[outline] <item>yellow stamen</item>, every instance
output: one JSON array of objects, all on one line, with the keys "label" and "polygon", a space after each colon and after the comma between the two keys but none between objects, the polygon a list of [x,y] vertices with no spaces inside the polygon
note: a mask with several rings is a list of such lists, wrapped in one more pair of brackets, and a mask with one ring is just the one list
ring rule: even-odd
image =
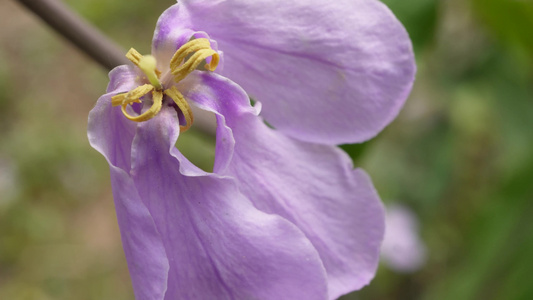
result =
[{"label": "yellow stamen", "polygon": [[[159,90],[154,90],[152,94],[153,102],[152,106],[146,111],[140,115],[136,116],[130,116],[126,110],[127,106],[129,103],[125,101],[122,105],[122,111],[126,118],[127,118],[132,121],[139,122],[147,121],[148,120],[152,118],[159,113],[160,110],[162,106],[163,92]],[[133,102],[136,99],[132,99]]]},{"label": "yellow stamen", "polygon": [[154,89],[153,85],[148,84],[144,84],[146,85],[140,86],[129,92],[128,93],[124,93],[113,96],[111,99],[112,106],[118,106],[124,104],[125,102],[130,103],[136,102],[138,103],[142,102],[139,99]]},{"label": "yellow stamen", "polygon": [[[111,99],[112,106],[117,106],[121,105],[123,114],[130,120],[140,122],[148,120],[154,117],[160,110],[162,106],[162,102],[163,94],[161,91],[157,90],[154,91],[154,87],[149,84],[144,84],[146,85],[140,86],[129,92],[113,96]],[[153,91],[153,104],[151,108],[142,114],[138,116],[132,116],[128,113],[126,109],[129,104],[141,102],[140,98],[144,96],[151,91]]]},{"label": "yellow stamen", "polygon": [[120,94],[116,95],[111,98],[112,106],[118,106],[123,104],[126,102],[130,103],[133,102],[141,102],[139,99],[154,89],[154,87],[153,86],[149,84],[145,84],[134,89],[127,93]]},{"label": "yellow stamen", "polygon": [[193,116],[192,111],[188,103],[183,96],[176,87],[173,86],[172,88],[165,90],[165,94],[171,98],[177,105],[184,115],[186,121],[186,125],[184,126],[180,126],[180,131],[183,132],[187,131],[192,125],[194,119]]},{"label": "yellow stamen", "polygon": [[204,38],[194,39],[188,42],[179,48],[175,53],[172,58],[170,62],[170,69],[172,70],[178,67],[185,58],[189,55],[199,50],[204,49],[210,49],[210,44],[208,40]]},{"label": "yellow stamen", "polygon": [[[202,38],[200,39],[195,39],[188,42],[178,49],[171,60],[170,65],[171,71],[174,76],[174,80],[178,82],[185,78],[189,74],[200,66],[208,57],[212,57],[210,63],[205,65],[205,70],[214,71],[218,65],[220,58],[217,52],[213,50],[210,46],[209,40]],[[185,62],[180,66],[181,62],[185,60]],[[188,59],[186,58],[192,54]]]},{"label": "yellow stamen", "polygon": [[111,100],[112,106],[117,106],[122,105],[123,102],[126,98],[128,93],[122,93],[124,94],[119,94],[112,97]]},{"label": "yellow stamen", "polygon": [[[162,109],[163,94],[167,95],[174,101],[185,117],[186,125],[179,128],[181,132],[187,131],[192,125],[194,119],[192,111],[188,103],[176,87],[172,87],[163,91],[163,86],[160,81],[161,73],[156,67],[157,63],[155,58],[150,55],[143,56],[132,47],[125,56],[142,71],[146,76],[151,84],[145,84],[134,89],[129,92],[116,95],[111,98],[111,102],[112,106],[121,106],[121,110],[127,119],[137,122],[141,122],[146,121],[154,117]],[[211,48],[209,40],[204,38],[191,40],[178,49],[170,61],[170,69],[175,81],[179,82],[192,72],[200,67],[213,72],[217,68],[220,58],[218,53]],[[141,98],[150,92],[152,92],[152,96],[153,104],[148,110],[137,116],[130,115],[127,110],[128,105],[135,103],[141,103]],[[209,56],[212,59],[207,63]]]},{"label": "yellow stamen", "polygon": [[133,63],[137,66],[139,65],[140,60],[143,56],[137,51],[133,48],[129,48],[131,49],[127,52],[126,57],[127,58]]}]

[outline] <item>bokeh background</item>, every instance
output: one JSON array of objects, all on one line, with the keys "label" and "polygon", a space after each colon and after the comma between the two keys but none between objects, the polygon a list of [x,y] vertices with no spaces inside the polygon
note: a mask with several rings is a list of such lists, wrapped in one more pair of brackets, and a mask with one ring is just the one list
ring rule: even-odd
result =
[{"label": "bokeh background", "polygon": [[[473,299],[533,299],[533,119],[533,1],[526,0],[385,0],[387,4],[405,25],[413,41],[418,65],[418,74],[412,95],[398,118],[376,138],[364,144],[343,146],[357,165],[366,169],[387,206],[401,206],[418,225],[418,234],[427,254],[417,267],[402,270],[383,262],[372,285],[341,299],[417,299],[440,300]],[[122,249],[112,200],[107,163],[88,143],[86,136],[87,114],[107,86],[107,72],[80,52],[13,0],[1,0],[0,5],[0,299],[95,299],[134,299]],[[67,4],[126,49],[133,46],[142,53],[149,53],[151,37],[158,16],[174,0],[66,0]],[[208,169],[213,160],[214,141],[204,133],[191,131],[180,137],[180,148],[194,162]]]}]

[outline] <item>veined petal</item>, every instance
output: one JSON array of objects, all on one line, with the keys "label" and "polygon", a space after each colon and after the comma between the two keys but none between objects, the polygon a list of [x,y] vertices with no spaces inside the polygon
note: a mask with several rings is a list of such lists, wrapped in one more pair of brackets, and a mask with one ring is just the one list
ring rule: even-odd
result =
[{"label": "veined petal", "polygon": [[108,94],[109,93],[118,93],[127,92],[137,86],[136,79],[139,75],[139,70],[131,66],[127,65],[122,65],[113,69],[109,74],[110,81],[106,90]]},{"label": "veined petal", "polygon": [[225,53],[224,75],[241,85],[254,99],[264,104],[262,114],[268,122],[281,131],[301,140],[329,144],[361,142],[372,138],[396,117],[411,89],[415,72],[415,66],[411,43],[404,28],[385,5],[376,0],[339,0],[333,1],[311,0],[288,1],[280,0],[231,0],[223,1],[201,0],[181,0],[172,20],[190,28],[207,32]]},{"label": "veined petal", "polygon": [[[202,72],[195,72],[190,74],[186,79],[179,83],[179,89],[183,91],[183,96],[200,109],[214,113],[217,121],[215,159],[213,170],[214,173],[222,173],[228,166],[231,161],[234,149],[235,141],[231,128],[227,126],[225,114],[234,114],[235,109],[249,111],[256,115],[259,111],[255,108],[250,106],[250,100],[243,91],[244,97],[235,97],[232,92],[232,89],[226,89],[235,85],[231,80],[214,73]],[[210,78],[217,82],[217,89],[212,86],[206,85],[206,79]]]},{"label": "veined petal", "polygon": [[115,68],[109,73],[110,81],[107,90],[108,93],[99,98],[95,106],[91,111],[89,115],[88,136],[91,146],[105,156],[111,166],[115,166],[127,172],[130,170],[130,154],[131,144],[135,131],[135,124],[123,117],[120,108],[112,108],[111,103],[111,97],[117,94],[127,92],[136,86],[135,80],[138,75],[132,67],[123,65]]},{"label": "veined petal", "polygon": [[[183,16],[184,11],[181,5],[175,4],[166,10],[158,19],[152,42],[152,55],[157,58],[157,66],[160,71],[165,72],[169,67],[169,62],[176,51],[183,45],[189,41],[191,37],[200,38],[210,38],[205,32],[193,30],[194,28],[186,16]],[[211,40],[211,47],[215,50],[217,50],[217,46],[216,42]]]},{"label": "veined petal", "polygon": [[88,124],[88,135],[91,146],[104,155],[110,166],[111,180],[113,191],[113,195],[121,237],[136,298],[142,300],[162,299],[166,290],[169,265],[164,248],[150,213],[139,197],[133,181],[129,175],[131,151],[131,145],[135,132],[135,123],[128,120],[122,115],[119,107],[111,107],[111,97],[117,93],[126,92],[135,86],[135,80],[137,73],[127,66],[120,66],[111,71],[108,92],[99,99],[94,109],[90,112]]},{"label": "veined petal", "polygon": [[[147,206],[163,239],[170,263],[168,287],[165,299],[171,300],[178,299],[327,299],[325,272],[318,254],[309,241],[299,229],[281,217],[260,212],[241,194],[232,178],[210,173],[201,174],[196,168],[190,172],[195,176],[186,175],[190,166],[174,146],[179,133],[177,115],[169,110],[162,110],[157,117],[140,124],[133,144],[132,174],[140,195]],[[227,102],[232,99],[220,99]]]},{"label": "veined petal", "polygon": [[140,198],[138,194],[134,183],[130,176],[122,170],[116,167],[110,166],[111,176],[111,182],[118,223],[120,228],[122,241],[134,292],[137,300],[146,300],[163,299],[165,293],[167,288],[169,265],[168,259],[159,233],[148,210]]},{"label": "veined petal", "polygon": [[241,191],[252,200],[255,206],[264,212],[277,214],[289,220],[303,231],[318,251],[328,274],[329,299],[335,299],[342,295],[361,288],[373,279],[378,265],[380,247],[384,233],[384,212],[379,198],[368,175],[361,169],[354,170],[350,160],[343,151],[332,146],[312,144],[295,140],[268,128],[265,124],[251,117],[237,124],[230,122],[233,133],[237,141],[233,158],[227,174],[236,177]]},{"label": "veined petal", "polygon": [[241,192],[253,201],[256,207],[265,212],[280,215],[293,223],[304,232],[318,251],[327,271],[329,290],[329,299],[335,299],[341,295],[360,288],[368,283],[374,277],[379,257],[379,249],[384,233],[384,212],[381,203],[367,174],[359,169],[354,170],[351,161],[344,152],[333,146],[314,144],[295,140],[267,127],[246,104],[248,100],[243,90],[235,84],[214,74],[202,74],[204,90],[194,90],[186,96],[193,101],[206,103],[206,98],[223,99],[224,113],[226,124],[232,131],[235,141],[234,151],[231,162],[226,169],[220,169],[221,173],[237,178]]}]

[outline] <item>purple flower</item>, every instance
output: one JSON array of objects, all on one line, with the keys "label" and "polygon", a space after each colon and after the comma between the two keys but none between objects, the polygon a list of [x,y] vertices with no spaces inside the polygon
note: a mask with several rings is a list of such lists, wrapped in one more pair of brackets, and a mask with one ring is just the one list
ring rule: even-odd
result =
[{"label": "purple flower", "polygon": [[[360,169],[354,169],[348,156],[334,145],[341,143],[361,142],[374,136],[396,116],[411,88],[415,70],[411,45],[405,30],[385,6],[376,0],[299,1],[262,0],[183,0],[163,13],[158,22],[152,45],[152,58],[130,50],[128,56],[137,66],[119,66],[111,72],[109,88],[90,113],[88,135],[92,146],[104,155],[109,163],[114,197],[123,244],[137,299],[333,299],[368,284],[375,272],[384,231],[383,208],[368,176]],[[214,113],[217,120],[215,165],[212,173],[202,171],[185,158],[174,145],[179,135],[193,123],[193,117],[189,105]],[[239,85],[243,86],[257,103],[252,108],[248,95]],[[224,70],[217,68],[219,61],[224,63]],[[275,129],[265,125],[263,116]]]},{"label": "purple flower", "polygon": [[386,218],[386,227],[384,240],[381,249],[382,261],[391,269],[400,273],[410,273],[419,270],[425,263],[427,254],[426,247],[419,235],[418,224],[418,220],[416,216],[408,207],[398,204],[393,204],[387,207]]}]

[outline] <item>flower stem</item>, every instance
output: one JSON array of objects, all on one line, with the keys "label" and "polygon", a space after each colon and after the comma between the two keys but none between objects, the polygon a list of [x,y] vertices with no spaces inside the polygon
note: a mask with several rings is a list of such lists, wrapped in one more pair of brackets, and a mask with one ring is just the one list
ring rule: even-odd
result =
[{"label": "flower stem", "polygon": [[110,70],[119,65],[128,63],[121,48],[103,34],[97,29],[72,11],[60,1],[56,0],[17,0],[23,5],[33,12],[58,32],[106,69]]}]

